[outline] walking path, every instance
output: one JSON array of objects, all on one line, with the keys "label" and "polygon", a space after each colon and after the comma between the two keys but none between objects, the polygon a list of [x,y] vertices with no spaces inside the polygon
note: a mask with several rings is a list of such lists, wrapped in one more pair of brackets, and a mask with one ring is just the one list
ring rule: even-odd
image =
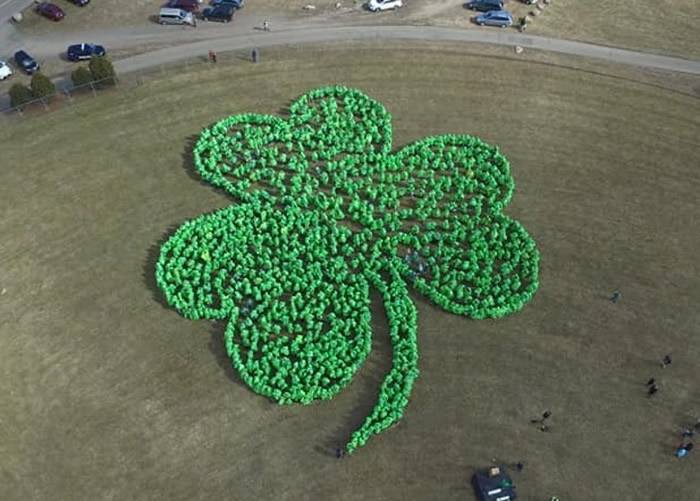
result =
[{"label": "walking path", "polygon": [[498,30],[464,29],[429,26],[394,26],[386,25],[364,26],[329,25],[318,27],[302,26],[266,32],[233,35],[170,47],[126,58],[115,62],[118,73],[141,70],[151,66],[167,63],[204,54],[209,50],[222,51],[290,44],[309,44],[338,41],[377,40],[398,40],[443,41],[490,44],[522,47],[588,57],[647,68],[666,70],[700,75],[700,61],[695,61],[579,42],[513,33],[509,33]]},{"label": "walking path", "polygon": [[[334,23],[330,20],[306,19],[296,21],[274,20],[272,32],[264,32],[258,29],[259,20],[241,15],[233,27],[211,23],[199,23],[201,27],[196,29],[158,26],[119,27],[93,32],[44,36],[39,39],[26,39],[10,25],[0,26],[0,40],[6,48],[25,47],[40,60],[45,57],[58,57],[67,44],[78,41],[97,41],[112,50],[166,45],[167,47],[116,60],[114,64],[118,75],[208,54],[209,49],[219,52],[292,44],[299,45],[339,41],[388,40],[441,41],[491,44],[505,46],[514,46],[586,57],[645,68],[700,75],[700,61],[603,46],[589,43],[543,37],[493,29],[405,25],[356,25],[347,23]],[[6,95],[0,97],[0,109],[8,108],[9,101]],[[66,77],[54,79],[60,89],[68,84]]]}]

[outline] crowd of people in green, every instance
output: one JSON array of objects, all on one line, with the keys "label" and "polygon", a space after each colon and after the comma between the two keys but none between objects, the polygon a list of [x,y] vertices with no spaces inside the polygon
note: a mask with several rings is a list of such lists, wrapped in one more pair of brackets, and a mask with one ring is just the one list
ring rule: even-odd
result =
[{"label": "crowd of people in green", "polygon": [[418,374],[417,317],[408,290],[409,285],[447,311],[475,318],[496,318],[516,311],[531,299],[538,286],[539,252],[523,226],[503,213],[514,187],[507,159],[495,148],[469,135],[444,135],[422,139],[392,153],[392,118],[382,105],[358,90],[337,86],[312,90],[290,105],[290,118],[253,114],[233,115],[204,130],[194,148],[195,167],[205,181],[230,193],[236,204],[184,223],[162,247],[155,277],[168,302],[188,319],[226,319],[225,346],[234,366],[251,389],[282,404],[305,403],[331,398],[350,382],[371,349],[370,288],[380,291],[387,314],[393,351],[392,368],[382,384],[377,405],[344,447],[351,453],[401,418]]}]

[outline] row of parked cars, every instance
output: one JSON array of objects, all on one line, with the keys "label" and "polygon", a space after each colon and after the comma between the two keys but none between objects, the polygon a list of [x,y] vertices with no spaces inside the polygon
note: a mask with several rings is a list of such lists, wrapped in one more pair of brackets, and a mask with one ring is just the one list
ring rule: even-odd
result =
[{"label": "row of parked cars", "polygon": [[[106,49],[100,45],[87,43],[68,45],[66,52],[67,59],[71,61],[79,61],[91,59],[93,57],[106,56]],[[14,55],[14,59],[15,65],[29,75],[36,73],[40,68],[39,63],[28,53],[24,50],[18,50]],[[4,61],[0,60],[0,80],[4,80],[13,74],[12,68]]]},{"label": "row of parked cars", "polygon": [[212,0],[209,6],[200,11],[199,5],[202,0],[170,0],[165,7],[161,8],[159,14],[159,23],[164,25],[167,24],[188,24],[192,25],[196,24],[196,17],[197,15],[206,21],[218,21],[227,23],[231,21],[236,10],[241,9],[244,5],[244,0]]},{"label": "row of parked cars", "polygon": [[[48,18],[54,21],[61,21],[66,15],[64,11],[58,5],[48,2],[39,2],[36,7],[36,12],[43,16]],[[67,0],[80,7],[83,7],[90,3],[90,0]]]}]

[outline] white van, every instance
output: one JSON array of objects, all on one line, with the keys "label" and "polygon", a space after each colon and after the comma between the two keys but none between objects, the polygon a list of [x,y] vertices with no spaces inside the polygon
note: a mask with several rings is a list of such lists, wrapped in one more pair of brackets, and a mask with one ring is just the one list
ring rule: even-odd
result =
[{"label": "white van", "polygon": [[187,24],[194,25],[194,18],[192,13],[180,9],[172,8],[161,8],[159,15],[159,22],[161,25],[170,24]]}]

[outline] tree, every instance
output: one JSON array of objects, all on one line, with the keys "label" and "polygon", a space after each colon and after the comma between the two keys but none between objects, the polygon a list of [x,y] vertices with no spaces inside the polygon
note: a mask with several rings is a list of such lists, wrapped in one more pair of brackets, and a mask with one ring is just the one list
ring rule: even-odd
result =
[{"label": "tree", "polygon": [[32,91],[28,87],[20,83],[16,83],[12,85],[9,91],[11,102],[11,107],[17,107],[22,105],[32,100],[33,98]]},{"label": "tree", "polygon": [[51,80],[46,76],[41,73],[35,73],[32,77],[30,84],[31,92],[34,98],[43,98],[54,94],[56,90],[55,86]]},{"label": "tree", "polygon": [[114,84],[116,74],[113,65],[106,57],[102,56],[103,57],[94,57],[90,60],[89,69],[92,75],[94,81],[106,84]]},{"label": "tree", "polygon": [[73,85],[77,87],[88,84],[93,81],[93,76],[89,69],[85,66],[81,66],[74,70],[71,74],[71,78]]}]

